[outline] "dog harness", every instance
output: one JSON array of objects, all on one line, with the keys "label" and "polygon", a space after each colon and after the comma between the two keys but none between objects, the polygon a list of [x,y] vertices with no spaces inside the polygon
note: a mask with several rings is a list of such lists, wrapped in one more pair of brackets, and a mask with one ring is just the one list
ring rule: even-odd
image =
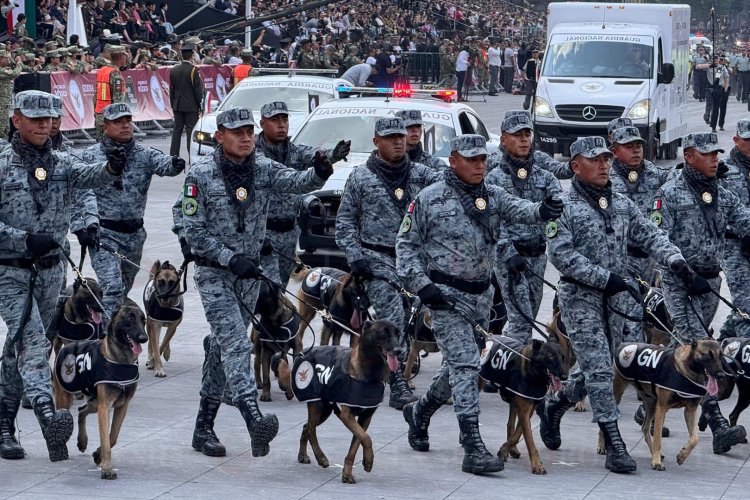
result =
[{"label": "dog harness", "polygon": [[87,340],[95,340],[103,338],[104,336],[101,326],[102,325],[89,322],[79,323],[71,322],[64,314],[58,326],[58,337],[68,342]]},{"label": "dog harness", "polygon": [[293,313],[289,320],[278,327],[274,327],[268,324],[265,318],[261,317],[260,324],[260,340],[264,342],[285,342],[294,339],[297,335],[299,327],[299,319],[297,314]]},{"label": "dog harness", "polygon": [[114,384],[123,387],[131,385],[137,382],[139,378],[139,369],[138,364],[123,364],[115,363],[105,358],[101,353],[100,348],[102,340],[72,342],[63,346],[57,356],[55,363],[55,373],[64,390],[70,393],[80,392],[89,397],[96,397],[96,386],[103,383]]},{"label": "dog harness", "polygon": [[351,349],[346,347],[336,346],[313,347],[296,358],[291,373],[293,393],[300,402],[321,401],[350,407],[371,408],[379,406],[383,399],[385,384],[381,382],[369,382],[355,379],[347,373],[350,359]]},{"label": "dog harness", "polygon": [[166,323],[172,323],[181,319],[183,314],[184,304],[182,297],[176,306],[172,307],[163,307],[159,304],[153,283],[151,280],[147,285],[144,292],[146,305],[146,316],[150,319]]},{"label": "dog harness", "polygon": [[[302,284],[302,292],[309,296],[319,299],[324,308],[336,316],[335,312],[329,310],[338,286],[346,278],[346,273],[338,269],[327,267],[319,267],[311,270]],[[346,322],[350,318],[345,318]]]},{"label": "dog harness", "polygon": [[493,336],[492,340],[487,340],[487,345],[481,357],[479,376],[486,381],[494,383],[501,388],[501,395],[505,397],[508,392],[532,400],[543,400],[547,392],[548,384],[540,385],[533,384],[521,371],[521,358],[518,353],[523,349],[524,345],[518,341],[504,336]]},{"label": "dog harness", "polygon": [[722,343],[722,353],[726,356],[735,360],[739,365],[740,369],[744,371],[743,377],[750,380],[750,338],[742,338],[736,337],[725,339]]},{"label": "dog harness", "polygon": [[642,343],[620,344],[616,350],[614,358],[615,369],[626,379],[635,382],[636,386],[640,388],[640,384],[648,384],[673,391],[683,398],[701,398],[707,393],[706,386],[693,381],[681,374],[676,368],[674,357],[675,349]]}]

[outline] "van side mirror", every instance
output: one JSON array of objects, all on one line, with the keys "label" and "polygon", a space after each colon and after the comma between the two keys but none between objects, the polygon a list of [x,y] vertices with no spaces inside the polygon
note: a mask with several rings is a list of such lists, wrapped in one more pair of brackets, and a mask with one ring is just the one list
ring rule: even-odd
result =
[{"label": "van side mirror", "polygon": [[675,71],[673,63],[663,63],[659,72],[658,77],[658,83],[670,84],[673,80],[675,76]]}]

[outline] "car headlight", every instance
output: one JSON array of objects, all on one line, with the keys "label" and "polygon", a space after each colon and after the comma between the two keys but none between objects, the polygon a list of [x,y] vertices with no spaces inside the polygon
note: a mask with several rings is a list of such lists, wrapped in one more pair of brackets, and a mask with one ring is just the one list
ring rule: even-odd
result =
[{"label": "car headlight", "polygon": [[543,117],[554,117],[554,114],[550,105],[549,102],[542,98],[537,96],[534,102],[534,111],[536,116]]},{"label": "car headlight", "polygon": [[215,143],[214,139],[213,134],[207,132],[197,131],[194,134],[194,138],[195,142],[202,144],[206,144],[211,145]]},{"label": "car headlight", "polygon": [[632,106],[627,116],[628,118],[635,119],[643,119],[648,118],[650,109],[650,99],[644,99],[639,101]]}]

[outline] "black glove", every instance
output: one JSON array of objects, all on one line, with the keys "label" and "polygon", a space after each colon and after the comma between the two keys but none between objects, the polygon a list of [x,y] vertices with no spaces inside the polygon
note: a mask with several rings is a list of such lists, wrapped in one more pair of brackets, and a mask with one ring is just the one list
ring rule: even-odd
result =
[{"label": "black glove", "polygon": [[100,245],[99,230],[99,226],[95,224],[91,224],[86,228],[77,230],[72,234],[75,234],[78,240],[81,247],[87,247],[98,250]]},{"label": "black glove", "polygon": [[248,279],[252,278],[257,279],[261,277],[260,271],[257,265],[253,261],[242,255],[236,255],[231,258],[229,265],[230,271],[241,279]]},{"label": "black glove", "polygon": [[184,171],[186,164],[185,160],[178,156],[171,156],[172,166],[177,169],[178,173]]},{"label": "black glove", "polygon": [[441,291],[434,283],[430,283],[418,291],[417,295],[418,295],[423,305],[430,306],[446,306],[450,303],[446,300]]},{"label": "black glove", "polygon": [[604,293],[609,296],[614,295],[621,292],[627,291],[629,288],[627,284],[621,276],[611,273],[605,286]]},{"label": "black glove", "polygon": [[681,280],[687,289],[687,292],[689,296],[702,295],[708,293],[712,290],[707,280],[699,276],[692,270],[684,259],[682,259],[672,262],[669,266],[670,270]]},{"label": "black glove", "polygon": [[509,271],[516,273],[523,273],[527,268],[527,262],[524,258],[517,254],[512,256],[506,260],[506,265]]},{"label": "black glove", "polygon": [[726,178],[728,171],[729,173],[729,168],[727,164],[722,160],[721,159],[718,163],[717,171],[716,176],[717,178],[722,179]]},{"label": "black glove", "polygon": [[332,164],[323,152],[317,151],[315,155],[313,167],[315,172],[321,179],[326,180],[332,175],[333,171]]},{"label": "black glove", "polygon": [[125,168],[126,162],[127,160],[124,148],[120,147],[116,147],[109,151],[106,155],[111,173],[118,176],[122,174]]},{"label": "black glove", "polygon": [[374,278],[374,275],[370,267],[365,260],[359,259],[361,260],[356,260],[350,263],[350,267],[352,276],[365,279],[366,280],[370,280]]},{"label": "black glove", "polygon": [[271,254],[273,250],[273,246],[269,239],[265,239],[262,246],[260,250],[260,255],[265,256],[267,256]]},{"label": "black glove", "polygon": [[27,248],[34,257],[40,257],[48,253],[52,250],[59,247],[56,241],[49,234],[40,234],[28,233],[25,242]]},{"label": "black glove", "polygon": [[320,199],[316,197],[312,197],[306,204],[306,211],[312,215],[319,216],[323,215],[325,213],[325,209]]},{"label": "black glove", "polygon": [[708,293],[713,292],[709,282],[704,278],[696,274],[695,273],[692,280],[687,289],[687,295],[692,296],[704,295]]},{"label": "black glove", "polygon": [[750,258],[750,236],[746,236],[742,238],[741,243],[741,252],[745,257]]},{"label": "black glove", "polygon": [[188,243],[185,238],[179,238],[180,249],[183,256],[185,262],[191,262],[194,260],[194,256],[191,251],[191,249]]},{"label": "black glove", "polygon": [[340,140],[335,146],[331,153],[331,162],[335,163],[341,160],[346,160],[346,158],[350,152],[351,145],[351,141]]},{"label": "black glove", "polygon": [[546,221],[551,220],[557,219],[563,212],[564,204],[557,196],[549,195],[543,201],[539,211],[541,218]]}]

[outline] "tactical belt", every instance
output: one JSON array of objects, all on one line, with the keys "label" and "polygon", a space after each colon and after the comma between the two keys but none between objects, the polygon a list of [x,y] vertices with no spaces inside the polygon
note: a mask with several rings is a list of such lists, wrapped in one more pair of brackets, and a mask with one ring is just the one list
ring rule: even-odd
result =
[{"label": "tactical belt", "polygon": [[735,233],[730,231],[726,231],[725,234],[725,239],[734,240],[738,240],[741,238]]},{"label": "tactical belt", "polygon": [[52,268],[58,265],[60,261],[60,257],[56,255],[57,256],[49,256],[37,259],[15,258],[17,259],[0,259],[0,266],[13,267],[25,269],[29,270],[32,269],[32,265],[36,265],[39,269],[47,269]]},{"label": "tactical belt", "polygon": [[429,277],[434,283],[446,285],[462,292],[477,295],[484,293],[490,287],[490,279],[473,281],[471,280],[465,280],[451,276],[436,270],[429,270]]},{"label": "tactical belt", "polygon": [[360,245],[364,248],[383,254],[395,259],[396,257],[396,252],[395,247],[393,247],[382,245],[373,244],[365,242],[360,242]]},{"label": "tactical belt", "polygon": [[541,243],[540,245],[526,244],[519,242],[512,242],[515,249],[521,257],[532,258],[539,257],[544,255],[546,251],[546,243]]},{"label": "tactical belt", "polygon": [[144,226],[144,222],[143,219],[113,220],[107,219],[100,219],[99,223],[101,227],[115,232],[131,234],[136,232]]},{"label": "tactical belt", "polygon": [[643,259],[649,258],[650,254],[644,251],[640,247],[633,245],[627,245],[627,252],[628,256],[636,258]]},{"label": "tactical belt", "polygon": [[[194,259],[195,264],[198,266],[209,267],[219,269],[230,272],[229,266],[225,266],[221,265],[218,261],[212,259],[201,257],[196,256]],[[260,265],[260,261],[256,258],[257,259],[251,259],[256,266]]]},{"label": "tactical belt", "polygon": [[266,224],[266,229],[271,231],[283,233],[291,231],[295,228],[296,219],[267,219]]}]

